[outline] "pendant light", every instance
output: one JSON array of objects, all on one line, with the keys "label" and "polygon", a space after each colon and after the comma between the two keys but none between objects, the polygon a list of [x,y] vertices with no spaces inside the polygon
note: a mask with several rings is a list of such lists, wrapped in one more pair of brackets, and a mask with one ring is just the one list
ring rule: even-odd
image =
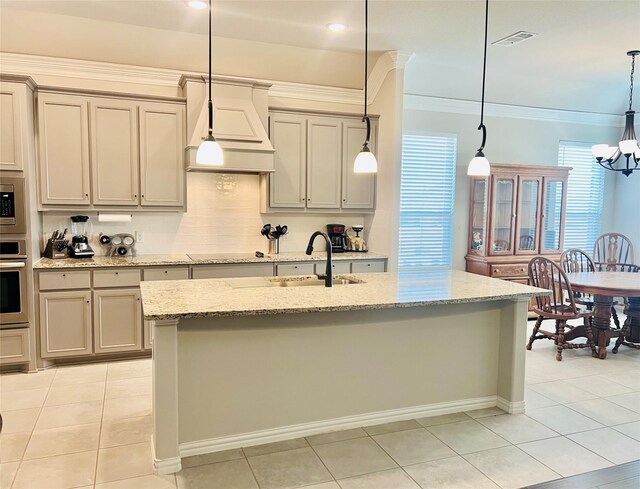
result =
[{"label": "pendant light", "polygon": [[[593,155],[601,166],[608,170],[621,172],[626,176],[631,175],[634,170],[639,170],[640,158],[640,147],[635,133],[634,124],[634,119],[635,111],[632,110],[634,79],[635,61],[635,57],[640,55],[640,50],[633,50],[626,53],[632,57],[630,81],[629,108],[625,113],[626,117],[625,128],[621,139],[617,147],[608,146],[607,144],[600,144],[592,146]],[[626,160],[626,165],[619,168],[613,166],[623,154]]]},{"label": "pendant light", "polygon": [[377,173],[378,167],[375,155],[370,151],[369,147],[371,128],[370,118],[367,114],[368,82],[368,0],[365,0],[365,48],[364,52],[365,56],[364,81],[364,115],[362,121],[366,123],[366,137],[361,151],[356,157],[354,163],[354,173]]},{"label": "pendant light", "polygon": [[213,166],[224,166],[224,158],[221,146],[215,139],[213,135],[213,121],[212,86],[212,34],[211,30],[212,16],[212,9],[211,0],[209,0],[209,75],[208,98],[208,134],[198,148],[196,155],[196,163],[200,165]]},{"label": "pendant light", "polygon": [[468,167],[467,174],[470,176],[490,176],[490,165],[488,160],[483,153],[486,141],[486,127],[483,122],[484,110],[485,89],[486,71],[487,49],[488,12],[489,0],[485,0],[485,21],[484,44],[483,70],[482,89],[480,126],[479,124],[478,130],[482,130],[482,141],[481,145]]}]

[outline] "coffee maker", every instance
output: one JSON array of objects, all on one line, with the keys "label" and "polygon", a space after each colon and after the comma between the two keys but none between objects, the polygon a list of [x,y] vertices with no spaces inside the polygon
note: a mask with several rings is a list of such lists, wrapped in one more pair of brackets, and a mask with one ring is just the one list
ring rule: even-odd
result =
[{"label": "coffee maker", "polygon": [[77,215],[69,217],[72,223],[71,228],[73,236],[72,239],[72,243],[68,249],[68,255],[73,258],[89,258],[94,256],[94,252],[89,244],[89,235],[92,227],[89,221],[89,216]]},{"label": "coffee maker", "polygon": [[327,224],[327,233],[330,239],[332,247],[332,253],[341,253],[347,251],[346,230],[346,226],[342,224]]}]

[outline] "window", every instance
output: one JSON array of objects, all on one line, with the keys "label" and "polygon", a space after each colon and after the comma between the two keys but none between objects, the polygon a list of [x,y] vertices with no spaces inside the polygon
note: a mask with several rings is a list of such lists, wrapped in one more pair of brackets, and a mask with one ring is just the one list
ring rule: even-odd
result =
[{"label": "window", "polygon": [[456,136],[404,134],[403,138],[400,204],[399,269],[404,270],[447,268],[451,267],[456,157]]},{"label": "window", "polygon": [[600,229],[604,189],[604,169],[598,165],[592,155],[591,144],[587,143],[560,141],[559,147],[558,164],[562,166],[568,166],[573,168],[569,174],[568,182],[564,249],[579,248],[591,254],[595,240],[601,233]]}]

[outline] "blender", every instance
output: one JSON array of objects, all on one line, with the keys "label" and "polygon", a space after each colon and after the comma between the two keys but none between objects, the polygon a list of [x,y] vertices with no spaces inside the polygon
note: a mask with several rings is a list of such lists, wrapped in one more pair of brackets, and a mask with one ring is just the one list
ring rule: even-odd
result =
[{"label": "blender", "polygon": [[69,247],[68,251],[68,255],[73,258],[88,258],[94,256],[94,252],[89,245],[89,236],[92,229],[92,225],[89,221],[89,216],[77,215],[69,217],[72,223],[71,228],[73,236],[72,239],[72,243]]}]

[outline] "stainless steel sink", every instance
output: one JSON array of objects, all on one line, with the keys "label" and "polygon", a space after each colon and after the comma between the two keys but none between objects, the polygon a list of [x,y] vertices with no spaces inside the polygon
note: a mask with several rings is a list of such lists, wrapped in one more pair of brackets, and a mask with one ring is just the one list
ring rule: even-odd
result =
[{"label": "stainless steel sink", "polygon": [[[277,287],[289,287],[312,286],[325,286],[325,281],[316,277],[310,277],[306,278],[290,278],[270,279],[270,282]],[[333,285],[343,285],[364,283],[360,280],[349,278],[339,278],[333,277]]]}]

